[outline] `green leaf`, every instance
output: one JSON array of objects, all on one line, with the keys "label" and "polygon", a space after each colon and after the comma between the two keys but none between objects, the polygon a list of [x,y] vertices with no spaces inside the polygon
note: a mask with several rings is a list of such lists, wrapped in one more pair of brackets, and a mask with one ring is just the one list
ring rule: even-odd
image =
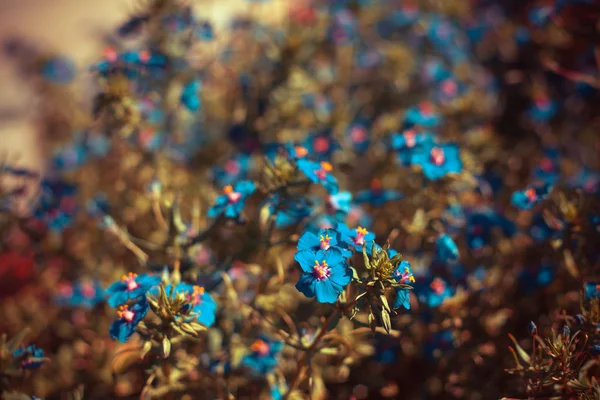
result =
[{"label": "green leaf", "polygon": [[517,342],[515,338],[512,334],[509,334],[509,338],[510,338],[514,345],[514,347],[517,353],[522,360],[528,363],[530,363],[530,356]]},{"label": "green leaf", "polygon": [[370,260],[369,262],[369,257],[367,254],[366,248],[366,244],[363,244],[362,251],[364,264],[366,269],[369,270],[371,269]]},{"label": "green leaf", "polygon": [[168,358],[170,354],[171,350],[171,343],[168,337],[165,336],[163,339],[162,344],[163,356],[164,358]]},{"label": "green leaf", "polygon": [[380,297],[380,299],[385,311],[388,312],[392,311],[391,310],[390,308],[386,297],[385,294],[381,294]]},{"label": "green leaf", "polygon": [[382,310],[381,315],[383,326],[387,333],[389,334],[391,329],[391,321],[389,313],[385,310]]},{"label": "green leaf", "polygon": [[152,342],[150,341],[146,341],[143,346],[140,354],[140,358],[144,358],[150,351],[152,348]]}]

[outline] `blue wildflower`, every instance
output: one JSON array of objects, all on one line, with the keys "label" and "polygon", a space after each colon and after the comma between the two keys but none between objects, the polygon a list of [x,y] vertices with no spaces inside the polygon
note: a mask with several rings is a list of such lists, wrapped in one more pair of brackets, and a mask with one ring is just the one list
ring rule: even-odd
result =
[{"label": "blue wildflower", "polygon": [[226,218],[239,218],[240,214],[245,206],[245,200],[255,191],[256,187],[252,181],[240,181],[233,186],[229,185],[224,187],[224,194],[218,197],[215,204],[209,209],[208,214],[209,217],[215,217],[223,212]]},{"label": "blue wildflower", "polygon": [[338,248],[332,247],[326,251],[320,250],[315,253],[310,250],[306,250],[296,253],[295,259],[300,265],[303,272],[299,280],[296,285],[296,288],[307,297],[316,297],[316,300],[321,303],[334,303],[337,299],[343,290],[350,282],[352,278],[351,270],[346,266],[344,254]]},{"label": "blue wildflower", "polygon": [[105,291],[97,280],[78,280],[74,285],[68,284],[64,284],[59,287],[56,299],[57,303],[63,305],[71,307],[79,307],[91,309],[104,302],[105,298]]},{"label": "blue wildflower", "polygon": [[278,355],[282,350],[284,345],[283,342],[270,340],[265,337],[261,337],[252,344],[250,348],[251,352],[242,358],[242,365],[243,365],[262,375],[269,373],[278,365]]},{"label": "blue wildflower", "polygon": [[600,173],[596,171],[586,168],[582,168],[576,175],[568,180],[569,186],[577,188],[581,188],[585,193],[592,194],[600,194]]},{"label": "blue wildflower", "polygon": [[261,212],[267,212],[264,215],[265,220],[269,218],[275,212],[275,227],[282,229],[298,224],[305,218],[311,215],[312,209],[310,201],[303,197],[288,197],[283,199],[283,204],[279,194],[274,194],[267,201]]},{"label": "blue wildflower", "polygon": [[71,82],[74,78],[76,74],[76,68],[74,62],[68,58],[56,56],[45,61],[41,68],[41,74],[43,78],[52,83],[61,84],[66,84]]},{"label": "blue wildflower", "polygon": [[315,157],[317,161],[325,161],[330,159],[334,152],[340,149],[341,147],[339,143],[333,139],[331,130],[324,130],[326,131],[310,135],[300,144],[306,148],[308,154]]},{"label": "blue wildflower", "polygon": [[471,249],[478,250],[489,244],[492,239],[492,231],[498,226],[504,235],[511,236],[515,234],[516,228],[513,222],[491,210],[476,211],[469,217],[467,225],[467,240],[468,244]]},{"label": "blue wildflower", "polygon": [[201,105],[201,101],[199,95],[201,88],[201,81],[196,79],[187,83],[184,87],[181,94],[180,99],[181,103],[190,111],[194,112],[199,110]]},{"label": "blue wildflower", "polygon": [[534,104],[529,111],[529,115],[534,122],[541,123],[547,122],[557,114],[558,108],[556,101],[551,100],[548,96],[544,95],[540,95],[535,98]]},{"label": "blue wildflower", "polygon": [[38,348],[34,345],[32,345],[22,348],[17,348],[13,353],[13,357],[17,359],[21,362],[20,366],[21,368],[31,370],[40,368],[46,361],[45,356],[43,349]]},{"label": "blue wildflower", "polygon": [[402,6],[398,9],[392,12],[391,18],[394,23],[396,27],[404,27],[412,24],[418,20],[419,16],[419,8],[412,2],[406,2],[402,1]]},{"label": "blue wildflower", "polygon": [[63,181],[53,180],[44,180],[41,184],[41,193],[39,203],[34,213],[35,217],[43,221],[50,229],[61,232],[72,224],[75,215],[76,207],[75,196],[77,192],[77,187]]},{"label": "blue wildflower", "polygon": [[154,276],[145,274],[138,275],[130,272],[128,275],[123,275],[120,281],[115,282],[106,290],[106,294],[110,296],[107,303],[112,307],[116,307],[125,303],[130,300],[139,298],[145,296],[147,292],[160,283],[162,279],[158,276]]},{"label": "blue wildflower", "polygon": [[113,323],[110,328],[110,337],[124,343],[135,333],[137,326],[144,318],[149,310],[147,299],[143,298],[129,309],[129,305],[124,305],[120,306],[117,312],[118,318]]},{"label": "blue wildflower", "polygon": [[398,159],[402,165],[409,166],[411,163],[413,152],[417,151],[431,145],[435,142],[434,134],[424,133],[417,134],[414,129],[409,129],[399,133],[393,134],[391,140],[391,147],[393,150],[398,152]]},{"label": "blue wildflower", "polygon": [[[412,271],[410,263],[404,260],[399,264],[397,269],[394,274],[396,281],[403,284],[407,284],[414,283],[415,279]],[[393,308],[396,309],[400,308],[401,306],[408,310],[411,308],[410,299],[410,290],[403,288],[396,288],[396,296],[394,301]],[[391,249],[388,252],[390,257],[394,256]]]},{"label": "blue wildflower", "polygon": [[251,164],[251,156],[241,153],[228,160],[223,166],[220,166],[213,168],[213,175],[215,182],[221,186],[231,185],[240,180],[247,178],[249,169]]},{"label": "blue wildflower", "polygon": [[212,41],[215,37],[215,35],[214,30],[212,25],[209,21],[205,21],[197,25],[195,32],[196,36],[201,40],[204,41]]},{"label": "blue wildflower", "polygon": [[446,234],[441,234],[436,241],[437,251],[437,255],[438,259],[444,262],[453,263],[457,263],[459,256],[459,250],[456,244],[450,236]]},{"label": "blue wildflower", "polygon": [[342,192],[338,192],[337,194],[331,194],[328,198],[327,206],[335,213],[347,214],[350,212],[352,204],[352,193],[347,191]]},{"label": "blue wildflower", "polygon": [[531,209],[541,202],[547,198],[549,194],[552,189],[552,185],[548,184],[542,184],[544,185],[529,186],[523,190],[514,192],[512,196],[512,204],[518,208],[522,210],[527,210]]},{"label": "blue wildflower", "polygon": [[443,304],[445,300],[453,296],[453,292],[452,288],[448,285],[446,281],[441,278],[434,278],[429,285],[428,290],[418,290],[419,298],[424,302],[431,308],[436,308]]},{"label": "blue wildflower", "polygon": [[388,202],[402,199],[404,197],[402,193],[394,190],[386,190],[382,189],[380,181],[374,178],[371,183],[371,189],[364,191],[358,193],[355,200],[357,204],[368,203],[374,206],[378,207],[383,205]]},{"label": "blue wildflower", "polygon": [[354,149],[357,153],[361,154],[368,150],[370,143],[370,125],[369,121],[363,119],[359,119],[350,125],[346,132],[346,136],[347,136]]},{"label": "blue wildflower", "polygon": [[584,294],[586,299],[599,299],[600,297],[600,283],[594,282],[586,282],[584,285]]},{"label": "blue wildflower", "polygon": [[331,248],[335,248],[341,251],[344,257],[349,257],[353,254],[349,250],[340,246],[345,246],[345,243],[341,243],[338,232],[333,229],[321,229],[316,235],[310,232],[305,232],[298,241],[297,248],[298,252],[308,250],[315,252],[315,253],[320,250],[327,251]]},{"label": "blue wildflower", "polygon": [[337,224],[337,230],[340,234],[341,240],[346,243],[357,251],[361,252],[363,245],[368,245],[375,240],[375,234],[360,226],[355,229],[351,229],[342,223]]},{"label": "blue wildflower", "polygon": [[327,161],[317,162],[304,159],[300,159],[297,163],[298,167],[311,182],[320,184],[330,193],[335,195],[338,191],[338,186],[337,179],[331,173],[333,166]]},{"label": "blue wildflower", "polygon": [[418,125],[424,127],[431,128],[436,127],[442,122],[442,118],[439,114],[435,112],[433,105],[429,102],[424,102],[419,105],[412,107],[407,110],[405,114],[405,122],[410,125]]},{"label": "blue wildflower", "polygon": [[431,180],[437,180],[451,174],[456,174],[461,172],[463,167],[460,157],[460,150],[458,146],[452,143],[437,145],[430,145],[419,151],[413,153],[411,159],[412,164],[421,166],[426,177]]},{"label": "blue wildflower", "polygon": [[165,289],[166,293],[170,294],[172,289],[175,294],[183,293],[191,304],[189,310],[182,310],[185,312],[190,314],[190,317],[185,319],[189,322],[194,319],[206,327],[210,327],[214,324],[217,305],[210,294],[202,287],[185,283],[181,283],[173,288],[172,285],[168,285]]}]

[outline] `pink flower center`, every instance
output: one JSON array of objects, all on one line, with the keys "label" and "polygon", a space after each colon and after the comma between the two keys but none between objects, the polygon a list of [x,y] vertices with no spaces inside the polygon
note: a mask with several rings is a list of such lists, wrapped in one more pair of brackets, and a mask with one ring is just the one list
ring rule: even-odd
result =
[{"label": "pink flower center", "polygon": [[329,278],[330,274],[330,269],[328,265],[324,259],[320,264],[317,260],[315,260],[315,264],[313,268],[313,274],[315,278],[319,281]]},{"label": "pink flower center", "polygon": [[541,169],[545,172],[550,172],[554,170],[554,165],[553,161],[549,158],[547,157],[545,157],[541,160],[540,165]]},{"label": "pink flower center", "polygon": [[413,148],[416,144],[416,132],[413,130],[408,130],[403,134],[407,148]]},{"label": "pink flower center", "polygon": [[139,56],[142,63],[144,63],[148,62],[151,56],[149,51],[147,50],[143,50],[139,52]]},{"label": "pink flower center", "polygon": [[89,282],[87,282],[82,284],[81,288],[83,296],[89,299],[94,297],[96,293],[96,292],[95,288],[93,284]]},{"label": "pink flower center", "polygon": [[205,289],[202,287],[195,285],[193,288],[193,292],[189,297],[189,298],[195,306],[201,304],[202,302],[202,297],[205,293]]},{"label": "pink flower center", "polygon": [[547,109],[550,107],[550,101],[548,97],[544,96],[540,96],[535,99],[535,105],[540,109],[546,110]]},{"label": "pink flower center", "polygon": [[362,143],[366,141],[367,139],[367,134],[366,130],[362,127],[358,126],[355,126],[351,131],[350,135],[353,142],[358,143]]},{"label": "pink flower center", "polygon": [[332,171],[332,166],[330,163],[326,162],[321,162],[320,166],[322,167],[318,170],[313,171],[320,180],[325,180],[327,177],[328,173]]},{"label": "pink flower center", "polygon": [[128,322],[132,322],[135,316],[135,313],[129,309],[127,305],[126,305],[119,307],[119,308],[117,312],[118,317],[123,320]]},{"label": "pink flower center", "polygon": [[458,85],[453,80],[449,79],[448,79],[441,83],[441,89],[443,93],[449,96],[452,96],[456,94],[458,89]]},{"label": "pink flower center", "polygon": [[320,248],[324,250],[328,250],[329,249],[331,245],[330,246],[331,237],[328,236],[330,235],[324,235],[326,236],[321,235],[320,238]]},{"label": "pink flower center", "polygon": [[403,284],[410,282],[414,283],[415,279],[408,267],[406,267],[404,272],[401,273],[397,270],[396,275],[400,277],[400,278],[399,282]]},{"label": "pink flower center", "polygon": [[428,116],[433,114],[433,107],[431,103],[426,101],[420,104],[419,108],[422,115]]},{"label": "pink flower center", "polygon": [[364,238],[368,233],[368,232],[365,228],[359,227],[356,230],[356,235],[353,239],[354,243],[357,245],[361,246],[363,245],[365,241]]},{"label": "pink flower center", "polygon": [[240,170],[240,166],[238,162],[234,160],[229,160],[225,165],[225,170],[228,175],[235,175],[239,174]]},{"label": "pink flower center", "polygon": [[434,147],[430,152],[431,162],[437,166],[441,166],[445,161],[445,154],[443,149],[438,147]]},{"label": "pink flower center", "polygon": [[265,341],[259,339],[259,340],[255,341],[251,346],[251,350],[261,356],[265,356],[269,354],[270,350],[269,346]]},{"label": "pink flower center", "polygon": [[118,55],[116,50],[112,47],[107,47],[104,52],[106,60],[110,62],[115,62],[117,59]]},{"label": "pink flower center", "polygon": [[235,192],[232,186],[230,185],[229,185],[224,188],[224,192],[228,198],[228,199],[230,203],[234,203],[238,202],[241,198],[241,193],[237,192]]},{"label": "pink flower center", "polygon": [[319,137],[314,140],[314,144],[313,145],[315,150],[319,153],[324,153],[328,151],[330,146],[330,144],[329,140],[325,137]]},{"label": "pink flower center", "polygon": [[127,289],[128,291],[132,291],[138,288],[140,286],[139,285],[136,281],[136,279],[138,275],[130,272],[128,275],[123,275],[122,280],[127,285]]},{"label": "pink flower center", "polygon": [[442,280],[440,278],[436,278],[430,285],[430,287],[436,294],[440,295],[445,291],[446,287],[446,283]]},{"label": "pink flower center", "polygon": [[538,197],[536,192],[535,189],[531,188],[525,191],[525,195],[530,202],[534,202],[536,201]]}]

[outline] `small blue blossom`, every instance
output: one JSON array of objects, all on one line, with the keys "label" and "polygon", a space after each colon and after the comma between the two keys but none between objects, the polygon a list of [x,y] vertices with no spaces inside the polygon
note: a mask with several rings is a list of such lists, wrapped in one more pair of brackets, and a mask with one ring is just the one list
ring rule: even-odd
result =
[{"label": "small blue blossom", "polygon": [[560,163],[559,154],[558,150],[554,149],[549,149],[545,151],[544,156],[536,167],[533,172],[533,178],[547,184],[555,184],[559,180],[561,171],[560,170]]},{"label": "small blue blossom", "polygon": [[336,194],[332,194],[328,197],[327,206],[335,213],[340,213],[344,215],[348,214],[350,212],[352,205],[352,193],[347,191],[343,191]]},{"label": "small blue blossom", "polygon": [[555,116],[558,110],[557,103],[549,98],[545,95],[542,95],[535,98],[534,104],[530,109],[528,113],[530,117],[534,122],[541,123],[549,122],[549,120]]},{"label": "small blue blossom", "polygon": [[76,282],[72,286],[70,283],[59,286],[58,293],[56,297],[57,303],[65,306],[74,307],[79,307],[91,309],[104,302],[105,298],[105,294],[104,290],[98,281],[85,279]]},{"label": "small blue blossom", "polygon": [[303,272],[299,280],[295,287],[308,298],[315,297],[319,303],[334,303],[338,298],[345,286],[349,284],[352,279],[352,274],[350,269],[346,265],[346,260],[341,250],[332,246],[327,251],[319,250],[316,253],[310,250],[306,250],[296,253],[295,259],[300,265]]},{"label": "small blue blossom", "polygon": [[130,272],[129,274],[123,276],[120,281],[116,282],[106,289],[106,294],[110,296],[107,303],[112,307],[116,307],[125,303],[130,300],[136,299],[145,296],[150,290],[161,282],[161,278],[162,277],[144,274],[138,275]]},{"label": "small blue blossom", "polygon": [[71,82],[74,78],[76,74],[76,67],[71,59],[64,57],[59,57],[57,56],[45,61],[41,68],[41,76],[51,83],[60,84],[66,84]]},{"label": "small blue blossom", "polygon": [[216,183],[221,186],[232,185],[236,182],[247,178],[251,163],[251,157],[246,154],[240,153],[226,162],[224,165],[213,168],[213,176]]},{"label": "small blue blossom", "polygon": [[297,248],[298,252],[306,250],[312,251],[315,253],[320,250],[327,251],[331,248],[335,248],[341,251],[344,257],[350,257],[353,253],[344,247],[346,244],[341,242],[339,238],[339,233],[333,229],[321,229],[316,235],[311,232],[305,232],[298,241]]},{"label": "small blue blossom", "polygon": [[201,101],[199,95],[201,88],[201,81],[196,79],[187,83],[184,87],[181,94],[180,99],[181,102],[189,111],[194,112],[199,110],[201,105]]},{"label": "small blue blossom", "polygon": [[405,123],[412,125],[416,125],[428,128],[436,127],[441,124],[442,118],[440,114],[436,113],[432,104],[428,102],[422,102],[419,106],[415,106],[410,108],[406,111],[405,118]]},{"label": "small blue blossom", "polygon": [[513,193],[512,198],[512,204],[518,208],[522,210],[529,210],[537,205],[547,198],[552,189],[552,185],[548,184],[542,184],[544,185],[530,186],[521,191],[517,191]]},{"label": "small blue blossom", "polygon": [[333,166],[327,161],[317,162],[304,159],[300,159],[297,163],[298,167],[311,182],[320,184],[331,194],[336,194],[338,191],[338,186],[337,179],[331,173]]},{"label": "small blue blossom", "polygon": [[460,157],[460,150],[458,146],[452,143],[447,144],[433,145],[428,146],[421,150],[413,153],[411,159],[411,164],[418,165],[422,168],[425,176],[431,180],[438,180],[450,174],[457,174],[461,172],[463,167]]},{"label": "small blue blossom", "polygon": [[256,187],[252,181],[240,181],[233,186],[229,185],[223,189],[224,194],[218,197],[217,198],[215,204],[209,209],[208,214],[209,217],[215,217],[223,213],[228,218],[239,218],[240,214],[245,206],[245,200],[255,191]]},{"label": "small blue blossom", "polygon": [[474,250],[479,250],[490,243],[492,239],[492,232],[497,226],[505,236],[513,236],[516,232],[516,228],[514,223],[508,219],[492,210],[484,210],[475,212],[469,216],[467,224],[467,242],[470,248]]},{"label": "small blue blossom", "polygon": [[365,119],[359,119],[350,125],[346,131],[346,135],[353,148],[357,153],[361,154],[367,151],[369,147],[370,143],[370,122]]},{"label": "small blue blossom", "polygon": [[284,199],[282,204],[280,194],[275,194],[267,200],[260,213],[266,212],[265,217],[264,215],[265,220],[269,218],[271,214],[276,213],[275,218],[275,228],[284,229],[299,224],[305,218],[310,216],[313,210],[310,201],[303,197],[299,197],[291,196]]},{"label": "small blue blossom", "polygon": [[34,344],[26,347],[21,348],[17,348],[13,353],[13,357],[21,361],[20,367],[24,369],[32,370],[40,368],[45,362],[45,354],[43,349],[37,348]]},{"label": "small blue blossom", "polygon": [[419,8],[414,3],[410,2],[402,2],[402,6],[392,12],[391,18],[396,27],[403,27],[411,25],[417,21],[419,17]]},{"label": "small blue blossom", "polygon": [[301,144],[307,151],[307,153],[316,158],[317,161],[325,161],[330,160],[334,152],[342,148],[340,145],[332,136],[333,133],[329,130],[325,130],[325,131],[309,135]]},{"label": "small blue blossom", "polygon": [[263,336],[252,344],[250,348],[251,352],[242,358],[242,364],[259,374],[264,375],[272,371],[276,367],[279,362],[278,357],[284,346],[283,342],[271,340]]},{"label": "small blue blossom", "polygon": [[400,200],[404,197],[402,193],[394,190],[386,190],[382,189],[380,181],[374,178],[371,183],[371,188],[372,189],[360,192],[356,196],[356,203],[359,204],[368,203],[374,206],[378,207],[382,206],[387,202]]},{"label": "small blue blossom", "polygon": [[191,308],[188,310],[183,310],[190,313],[190,317],[185,319],[188,322],[195,320],[205,326],[210,327],[214,324],[217,305],[210,294],[202,287],[185,283],[180,283],[172,289],[171,285],[167,285],[165,290],[168,295],[171,293],[171,289],[176,294],[182,293],[186,296],[187,300],[191,302]]},{"label": "small blue blossom", "polygon": [[413,129],[408,129],[400,133],[393,134],[391,140],[391,148],[397,152],[399,162],[403,165],[408,166],[411,164],[412,157],[414,152],[422,150],[424,148],[431,146],[435,143],[435,135],[428,133],[418,133]]},{"label": "small blue blossom", "polygon": [[113,323],[110,328],[110,337],[114,339],[118,339],[121,343],[125,343],[135,332],[138,324],[143,320],[149,309],[147,299],[143,298],[129,309],[129,305],[124,305],[120,306],[117,312],[118,318]]},{"label": "small blue blossom", "polygon": [[417,290],[420,300],[425,303],[432,308],[436,308],[442,305],[445,300],[453,296],[454,292],[448,283],[443,279],[438,277],[432,280],[427,288],[422,290]]},{"label": "small blue blossom", "polygon": [[360,226],[355,229],[348,228],[345,224],[339,223],[337,226],[337,230],[340,234],[341,240],[353,248],[357,251],[362,252],[363,245],[367,245],[367,246],[375,240],[375,234]]},{"label": "small blue blossom", "polygon": [[444,262],[449,263],[456,263],[459,258],[459,250],[455,242],[450,236],[446,234],[441,234],[436,241],[437,253],[438,259]]},{"label": "small blue blossom", "polygon": [[[416,282],[409,261],[403,260],[399,264],[397,269],[394,274],[394,276],[397,282],[405,284],[410,284]],[[403,307],[408,310],[411,308],[410,299],[410,289],[398,288],[396,290],[396,296],[394,301],[393,308],[396,309]],[[388,252],[390,257],[394,256],[391,249]]]},{"label": "small blue blossom", "polygon": [[77,192],[77,187],[63,181],[51,180],[44,180],[41,184],[41,192],[39,204],[34,212],[34,216],[42,221],[52,230],[61,232],[73,223],[76,210],[75,196]]},{"label": "small blue blossom", "polygon": [[585,298],[589,300],[592,299],[599,299],[600,297],[600,283],[594,282],[586,282],[584,286],[584,292]]}]

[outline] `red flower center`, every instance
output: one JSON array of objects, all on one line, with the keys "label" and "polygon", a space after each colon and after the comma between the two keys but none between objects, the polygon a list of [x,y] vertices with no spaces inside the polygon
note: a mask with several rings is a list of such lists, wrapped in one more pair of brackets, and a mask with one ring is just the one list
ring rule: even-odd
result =
[{"label": "red flower center", "polygon": [[432,283],[431,281],[430,287],[436,294],[440,295],[445,291],[446,287],[446,283],[442,280],[440,278],[436,278]]},{"label": "red flower center", "polygon": [[241,198],[241,193],[237,192],[235,192],[232,186],[230,185],[229,185],[224,188],[224,192],[227,196],[230,203],[234,203],[238,202]]},{"label": "red flower center", "polygon": [[269,346],[265,341],[259,339],[259,340],[255,341],[251,346],[251,350],[256,353],[257,353],[261,356],[265,356],[269,354],[270,350]]},{"label": "red flower center", "polygon": [[314,140],[313,148],[319,153],[324,153],[328,151],[330,147],[330,143],[328,138],[324,137],[319,137]]},{"label": "red flower center", "polygon": [[140,286],[139,285],[136,281],[136,279],[138,275],[131,272],[129,272],[128,275],[123,275],[122,277],[122,281],[127,284],[127,289],[128,291],[132,291],[138,288]]},{"label": "red flower center", "polygon": [[434,147],[430,152],[431,162],[437,166],[441,166],[445,161],[445,154],[443,149],[438,147]]},{"label": "red flower center", "polygon": [[329,278],[331,272],[329,267],[325,260],[324,260],[320,263],[316,260],[315,259],[315,264],[313,268],[313,276],[319,281]]}]

